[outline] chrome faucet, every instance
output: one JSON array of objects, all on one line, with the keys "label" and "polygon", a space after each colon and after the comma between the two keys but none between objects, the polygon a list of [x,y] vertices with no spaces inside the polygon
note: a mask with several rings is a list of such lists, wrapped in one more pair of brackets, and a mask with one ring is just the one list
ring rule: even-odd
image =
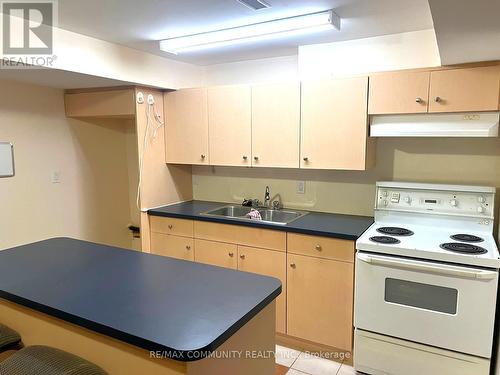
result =
[{"label": "chrome faucet", "polygon": [[264,206],[269,208],[270,206],[270,190],[269,186],[266,186],[265,191],[264,202]]}]

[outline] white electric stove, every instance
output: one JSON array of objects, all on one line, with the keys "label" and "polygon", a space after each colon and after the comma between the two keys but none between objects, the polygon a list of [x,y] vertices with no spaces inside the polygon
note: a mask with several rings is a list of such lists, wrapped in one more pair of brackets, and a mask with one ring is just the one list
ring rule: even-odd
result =
[{"label": "white electric stove", "polygon": [[485,187],[389,182],[379,182],[376,187],[375,223],[357,240],[355,304],[355,369],[370,374],[393,374],[488,375],[490,366],[498,280],[499,253],[493,237],[495,188]]}]

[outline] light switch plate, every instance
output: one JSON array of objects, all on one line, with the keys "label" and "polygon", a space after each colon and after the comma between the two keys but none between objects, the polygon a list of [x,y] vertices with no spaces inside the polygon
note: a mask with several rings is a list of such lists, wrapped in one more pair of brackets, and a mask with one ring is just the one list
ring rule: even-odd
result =
[{"label": "light switch plate", "polygon": [[305,181],[298,181],[297,184],[297,193],[300,194],[305,194]]},{"label": "light switch plate", "polygon": [[52,174],[51,179],[52,183],[56,184],[61,182],[61,176],[60,171],[54,171]]}]

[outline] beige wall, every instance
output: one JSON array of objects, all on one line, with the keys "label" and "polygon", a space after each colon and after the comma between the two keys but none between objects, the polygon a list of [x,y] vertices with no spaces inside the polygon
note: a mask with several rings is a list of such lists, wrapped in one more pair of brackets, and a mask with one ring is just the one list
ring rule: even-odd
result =
[{"label": "beige wall", "polygon": [[[262,200],[266,184],[270,186],[272,195],[280,192],[285,206],[310,210],[362,215],[373,215],[375,181],[392,180],[465,184],[476,184],[500,187],[500,138],[470,139],[449,138],[443,139],[421,138],[380,138],[377,145],[377,166],[368,172],[291,170],[247,168],[193,167],[194,199],[230,202],[240,202],[245,197],[255,197]],[[306,194],[296,194],[297,181],[306,181]]]},{"label": "beige wall", "polygon": [[[63,91],[32,85],[0,81],[0,141],[13,141],[15,149],[16,177],[0,179],[0,249],[55,236],[68,236],[126,247],[133,245],[126,227],[131,220],[131,199],[129,195],[129,184],[134,181],[133,170],[130,178],[127,163],[127,154],[134,153],[134,149],[127,149],[127,134],[134,131],[132,121],[117,120],[103,121],[95,124],[66,118],[64,114]],[[55,171],[60,171],[61,183],[51,184],[51,174]]]}]

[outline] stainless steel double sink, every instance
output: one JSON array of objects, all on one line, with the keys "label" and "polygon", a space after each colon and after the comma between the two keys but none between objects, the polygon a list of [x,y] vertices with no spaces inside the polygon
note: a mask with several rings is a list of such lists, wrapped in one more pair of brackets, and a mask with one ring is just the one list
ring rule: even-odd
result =
[{"label": "stainless steel double sink", "polygon": [[238,205],[228,205],[201,213],[201,215],[212,216],[234,219],[274,224],[279,225],[286,225],[308,214],[308,212],[302,211],[283,210],[283,209],[276,210],[267,208],[255,208],[260,213],[262,220],[252,219],[246,216],[250,213],[251,209],[252,208]]}]

